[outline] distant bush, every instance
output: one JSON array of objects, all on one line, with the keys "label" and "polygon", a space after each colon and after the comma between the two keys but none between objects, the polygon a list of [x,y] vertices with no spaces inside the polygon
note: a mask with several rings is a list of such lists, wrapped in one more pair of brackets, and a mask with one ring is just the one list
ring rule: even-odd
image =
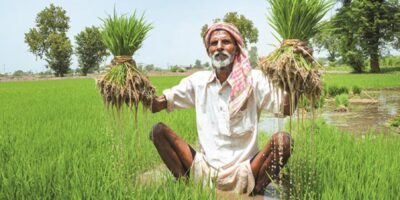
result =
[{"label": "distant bush", "polygon": [[184,68],[180,68],[179,67],[178,72],[182,73],[186,71]]},{"label": "distant bush", "polygon": [[176,66],[172,66],[170,69],[171,72],[177,72],[178,71],[178,67]]},{"label": "distant bush", "polygon": [[360,95],[362,90],[359,86],[354,85],[352,89],[353,94],[356,95]]},{"label": "distant bush", "polygon": [[349,103],[349,99],[347,94],[341,94],[335,97],[335,103],[337,107],[342,106],[348,107]]},{"label": "distant bush", "polygon": [[26,75],[26,73],[25,72],[21,70],[18,70],[14,72],[13,75],[13,76],[17,76],[17,77]]}]

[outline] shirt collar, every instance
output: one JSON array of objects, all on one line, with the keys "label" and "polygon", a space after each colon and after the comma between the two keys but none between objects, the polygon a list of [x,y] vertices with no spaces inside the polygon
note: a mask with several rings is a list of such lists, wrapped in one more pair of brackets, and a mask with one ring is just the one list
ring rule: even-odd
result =
[{"label": "shirt collar", "polygon": [[[215,81],[217,81],[217,76],[215,70],[212,70],[210,76],[207,81],[207,85]],[[233,85],[232,81],[229,77],[233,74],[231,73],[227,79],[226,82],[228,84],[231,86]]]}]

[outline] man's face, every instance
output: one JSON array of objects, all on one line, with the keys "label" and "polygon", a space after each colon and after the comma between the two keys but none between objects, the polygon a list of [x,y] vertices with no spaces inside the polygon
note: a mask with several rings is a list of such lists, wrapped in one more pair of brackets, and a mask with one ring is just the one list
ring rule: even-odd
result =
[{"label": "man's face", "polygon": [[233,61],[237,52],[237,49],[236,44],[234,40],[229,33],[223,30],[216,30],[211,34],[208,52],[212,62],[213,67],[217,69],[223,68],[229,66]]}]

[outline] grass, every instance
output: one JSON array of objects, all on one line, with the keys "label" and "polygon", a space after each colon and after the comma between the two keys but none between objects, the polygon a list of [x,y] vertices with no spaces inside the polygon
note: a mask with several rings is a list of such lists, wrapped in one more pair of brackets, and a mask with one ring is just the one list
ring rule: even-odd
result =
[{"label": "grass", "polygon": [[[169,114],[164,111],[157,114],[139,112],[139,126],[136,133],[133,127],[133,116],[127,114],[123,120],[126,125],[125,140],[120,142],[121,135],[115,133],[115,126],[108,123],[110,117],[105,110],[100,95],[95,86],[94,80],[88,79],[71,80],[35,81],[0,83],[0,199],[213,199],[217,198],[215,190],[204,188],[192,183],[174,182],[170,178],[147,186],[137,181],[138,175],[161,164],[161,160],[148,137],[151,126],[160,121],[164,122],[195,147],[197,138],[194,110],[178,110]],[[291,192],[301,199],[312,197],[326,199],[396,199],[400,194],[400,188],[397,183],[400,178],[400,154],[395,153],[400,147],[400,137],[368,134],[364,138],[341,132],[319,121],[316,127],[315,148],[317,177],[313,188],[308,186],[308,176],[312,171],[308,154],[310,151],[307,139],[309,130],[301,131],[301,134],[292,133],[295,138],[295,149],[287,171],[292,173],[296,189]],[[164,89],[177,84],[182,77],[152,77],[151,80],[157,88],[158,94]],[[261,143],[267,142],[267,137],[261,135]]]},{"label": "grass", "polygon": [[323,80],[326,85],[331,86],[331,85],[353,87],[355,84],[363,89],[371,89],[394,88],[400,88],[400,74],[325,74]]}]

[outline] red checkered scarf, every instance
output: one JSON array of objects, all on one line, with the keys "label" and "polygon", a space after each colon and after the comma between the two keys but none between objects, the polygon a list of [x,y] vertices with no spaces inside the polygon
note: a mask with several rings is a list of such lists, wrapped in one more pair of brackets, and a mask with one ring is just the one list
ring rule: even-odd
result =
[{"label": "red checkered scarf", "polygon": [[248,57],[247,52],[244,48],[244,42],[243,38],[240,33],[236,27],[228,23],[220,22],[212,25],[207,31],[204,36],[204,43],[208,52],[211,33],[217,30],[223,30],[228,32],[235,39],[240,51],[238,55],[234,58],[233,69],[227,80],[231,85],[232,89],[230,94],[229,109],[230,115],[230,119],[234,118],[235,116],[240,110],[245,102],[252,92],[252,87],[251,66]]}]

